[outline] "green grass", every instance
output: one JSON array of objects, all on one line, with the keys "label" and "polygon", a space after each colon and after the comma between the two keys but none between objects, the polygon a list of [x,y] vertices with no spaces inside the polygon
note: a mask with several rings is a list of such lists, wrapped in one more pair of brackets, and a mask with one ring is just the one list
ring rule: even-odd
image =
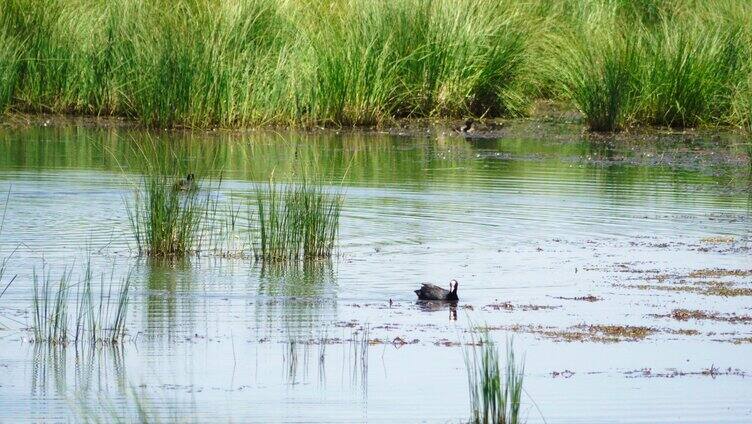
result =
[{"label": "green grass", "polygon": [[692,127],[704,123],[713,124],[724,123],[731,114],[735,90],[744,77],[744,68],[750,52],[740,29],[735,27],[707,28],[689,23],[679,25],[675,22],[666,22],[656,33],[649,36],[643,96],[645,119],[654,124],[678,127]]},{"label": "green grass", "polygon": [[639,0],[590,0],[517,2],[512,0],[336,0],[322,3],[309,0],[156,0],[6,0],[0,10],[0,110],[125,116],[154,127],[237,127],[273,124],[298,126],[329,125],[384,125],[403,117],[517,116],[527,114],[537,99],[564,100],[582,112],[591,130],[612,131],[636,124],[687,126],[745,125],[746,119],[739,111],[751,71],[752,5],[728,0]]},{"label": "green grass", "polygon": [[[195,151],[189,146],[171,141],[164,141],[148,133],[144,137],[130,141],[126,167],[141,174],[140,181],[136,186],[132,200],[125,200],[131,229],[139,255],[179,258],[199,251],[206,232],[210,230],[209,224],[217,209],[217,202],[213,193],[221,184],[221,178],[216,187],[203,182],[203,169],[215,169],[217,158],[214,153],[201,150]],[[194,178],[189,181],[189,174]]]},{"label": "green grass", "polygon": [[473,336],[469,347],[464,350],[465,363],[468,375],[468,385],[470,397],[472,414],[471,423],[494,424],[517,424],[522,422],[520,418],[521,398],[523,389],[524,371],[524,360],[518,363],[516,359],[512,342],[507,342],[505,363],[501,363],[497,346],[490,336],[487,330],[481,330],[479,338],[477,342]]},{"label": "green grass", "polygon": [[33,271],[33,295],[32,302],[33,324],[32,328],[35,342],[39,343],[43,342],[64,345],[69,343],[69,321],[68,317],[69,295],[72,270],[65,268],[58,279],[54,280],[49,271],[40,275]]},{"label": "green grass", "polygon": [[131,203],[127,203],[129,221],[139,254],[167,257],[182,257],[198,250],[206,214],[210,208],[211,198],[208,194],[203,196],[198,190],[176,190],[175,185],[180,178],[176,175],[166,175],[157,174],[144,176],[141,185],[135,194],[135,200]]},{"label": "green grass", "polygon": [[733,107],[735,119],[733,120],[748,134],[752,134],[752,76],[750,76],[747,81],[742,82],[740,85],[740,89],[735,97]]},{"label": "green grass", "polygon": [[744,81],[750,76],[749,32],[743,28],[749,23],[733,16],[741,12],[732,7],[724,8],[719,0],[718,7],[711,11],[699,6],[682,8],[678,3],[665,3],[581,2],[580,16],[569,17],[570,22],[554,30],[546,68],[548,73],[560,72],[562,78],[548,77],[561,83],[563,97],[571,101],[583,114],[592,131],[616,131],[630,124],[647,124],[676,127],[688,127],[744,124],[743,116],[735,116],[735,103],[744,91]]},{"label": "green grass", "polygon": [[583,114],[591,131],[615,131],[624,127],[631,114],[638,88],[639,76],[638,62],[636,52],[638,48],[635,41],[624,37],[620,34],[605,34],[598,32],[586,36],[588,44],[572,42],[562,44],[562,60],[556,63],[557,67],[562,65],[562,79],[563,89],[574,104]]},{"label": "green grass", "polygon": [[480,0],[440,1],[430,4],[417,0],[386,1],[340,0],[324,4],[304,1],[261,0],[221,2],[214,0],[183,0],[176,2],[132,0],[103,1],[9,0],[0,13],[0,34],[6,32],[5,56],[11,57],[7,81],[2,84],[12,107],[21,110],[130,116],[152,126],[228,127],[269,123],[298,124],[324,123],[345,124],[370,124],[400,116],[522,113],[532,99],[524,95],[528,85],[526,48],[530,38],[524,8],[511,1]]},{"label": "green grass", "polygon": [[[73,281],[73,268],[64,268],[58,277],[53,277],[49,269],[43,269],[42,274],[33,273],[32,324],[33,342],[64,346],[71,344],[78,346],[93,346],[99,344],[115,345],[123,341],[126,334],[126,321],[131,281],[130,276],[125,277],[122,281],[116,282],[112,274],[101,274],[100,286],[96,295],[92,289],[93,277],[88,264],[80,282]],[[71,317],[69,308],[72,304],[75,308]]]},{"label": "green grass", "polygon": [[262,186],[257,187],[257,205],[254,255],[257,259],[267,261],[283,261],[328,258],[332,256],[339,228],[339,221],[343,199],[340,194],[327,192],[321,184],[316,184],[306,180],[296,184],[280,185],[270,180],[266,187]]},{"label": "green grass", "polygon": [[7,31],[0,30],[0,112],[4,112],[12,102],[16,86],[16,81],[19,74],[20,45],[14,37],[8,35]]},{"label": "green grass", "polygon": [[[100,277],[99,295],[95,297],[92,287],[93,278],[90,266],[87,265],[83,281],[78,287],[80,291],[77,304],[75,333],[73,340],[77,343],[88,340],[91,344],[102,343],[114,345],[124,340],[126,333],[127,312],[129,301],[129,292],[131,284],[131,279],[129,275],[116,286],[113,276],[102,273]],[[109,276],[109,283],[105,282]]]}]

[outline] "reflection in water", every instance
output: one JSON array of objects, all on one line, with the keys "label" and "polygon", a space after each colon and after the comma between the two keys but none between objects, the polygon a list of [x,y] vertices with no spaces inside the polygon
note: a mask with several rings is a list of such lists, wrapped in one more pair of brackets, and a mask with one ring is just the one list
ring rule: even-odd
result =
[{"label": "reflection in water", "polygon": [[31,387],[32,395],[42,397],[47,396],[50,387],[54,387],[58,395],[66,394],[67,384],[66,374],[67,368],[67,359],[68,349],[60,345],[39,343],[33,345],[33,350],[31,380]]},{"label": "reflection in water", "polygon": [[[85,346],[81,349],[76,349],[59,345],[38,343],[33,345],[31,383],[32,395],[36,397],[50,396],[49,389],[54,388],[56,396],[65,397],[71,392],[87,394],[105,392],[115,389],[121,392],[127,387],[126,371],[124,366],[126,345],[98,345],[94,347]],[[69,371],[72,371],[73,376],[71,381]]]},{"label": "reflection in water", "polygon": [[[282,352],[282,365],[286,383],[291,386],[308,383],[311,373],[311,369],[315,364],[317,372],[317,380],[321,388],[326,387],[328,369],[339,373],[342,379],[341,384],[349,384],[351,388],[359,390],[364,400],[368,397],[369,353],[371,343],[369,326],[356,329],[353,329],[349,336],[341,338],[332,338],[328,337],[329,330],[323,330],[319,336],[307,339],[291,337],[285,342]],[[327,367],[327,361],[333,362],[340,367]]]},{"label": "reflection in water", "polygon": [[173,341],[182,334],[191,334],[194,323],[194,311],[195,297],[190,294],[194,287],[194,275],[188,258],[177,259],[167,258],[148,258],[145,263],[145,286],[146,291],[145,312],[145,336],[151,340],[163,339],[168,343]]},{"label": "reflection in water", "polygon": [[71,401],[75,403],[75,409],[77,421],[93,423],[118,422],[159,423],[165,422],[176,423],[198,422],[196,418],[196,402],[192,399],[184,400],[180,399],[173,392],[168,399],[162,390],[160,395],[155,395],[154,390],[148,390],[131,385],[126,389],[122,390],[117,393],[103,392],[86,393],[82,392],[75,392]]},{"label": "reflection in water", "polygon": [[427,312],[434,312],[443,310],[447,310],[449,313],[449,321],[457,321],[457,302],[434,301],[430,301],[420,300],[415,302],[421,310]]},{"label": "reflection in water", "polygon": [[259,287],[259,294],[270,296],[332,298],[336,293],[335,269],[331,260],[307,260],[305,261],[283,262],[262,262],[260,266]]},{"label": "reflection in water", "polygon": [[[331,260],[322,260],[318,261],[310,261],[262,264],[260,270],[258,290],[259,295],[255,310],[256,330],[266,329],[267,334],[258,337],[274,337],[281,331],[288,336],[299,336],[312,337],[326,319],[336,314],[337,297],[336,274]],[[274,328],[275,324],[282,328]]]}]

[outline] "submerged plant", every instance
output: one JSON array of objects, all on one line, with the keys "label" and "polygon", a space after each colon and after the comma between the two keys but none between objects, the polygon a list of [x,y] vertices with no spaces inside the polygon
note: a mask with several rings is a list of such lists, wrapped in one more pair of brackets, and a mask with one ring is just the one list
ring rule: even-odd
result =
[{"label": "submerged plant", "polygon": [[486,424],[520,424],[521,397],[523,388],[524,370],[524,360],[519,363],[516,360],[512,341],[508,341],[506,348],[506,363],[501,363],[497,347],[486,329],[482,329],[477,343],[473,335],[469,346],[464,351],[465,364],[468,375],[468,383],[472,412],[471,422]]},{"label": "submerged plant", "polygon": [[311,183],[305,180],[299,184],[279,186],[270,180],[265,191],[260,186],[257,192],[257,218],[258,228],[254,254],[257,259],[273,261],[325,258],[331,257],[338,232],[342,201],[342,196],[337,193],[332,194],[325,191],[323,185]]}]

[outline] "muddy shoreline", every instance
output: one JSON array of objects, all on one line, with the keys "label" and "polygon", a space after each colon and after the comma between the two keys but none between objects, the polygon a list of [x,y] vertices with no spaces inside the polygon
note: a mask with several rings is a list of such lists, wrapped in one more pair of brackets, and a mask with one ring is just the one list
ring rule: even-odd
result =
[{"label": "muddy shoreline", "polygon": [[581,113],[556,102],[539,101],[528,117],[477,117],[470,131],[465,133],[459,131],[465,122],[465,118],[397,118],[377,126],[359,126],[313,125],[296,127],[273,125],[242,128],[194,128],[178,126],[167,129],[145,126],[136,119],[119,116],[102,116],[17,112],[7,112],[0,119],[0,128],[19,128],[31,126],[44,127],[53,126],[77,126],[89,129],[127,129],[171,133],[242,135],[263,132],[294,132],[312,134],[386,134],[413,138],[428,137],[432,138],[453,136],[473,140],[508,138],[519,138],[532,140],[543,139],[550,141],[599,141],[609,144],[614,142],[631,144],[650,143],[676,143],[697,144],[718,143],[722,145],[747,143],[751,137],[741,129],[730,127],[677,128],[641,125],[629,127],[619,132],[594,132],[588,130]]}]

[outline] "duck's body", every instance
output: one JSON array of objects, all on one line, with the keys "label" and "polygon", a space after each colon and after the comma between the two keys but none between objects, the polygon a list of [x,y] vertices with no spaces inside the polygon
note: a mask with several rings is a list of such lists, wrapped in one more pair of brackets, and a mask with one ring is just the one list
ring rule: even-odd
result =
[{"label": "duck's body", "polygon": [[421,288],[415,292],[419,300],[446,301],[454,302],[458,301],[458,297],[457,292],[458,284],[456,280],[452,280],[450,283],[450,290],[447,290],[433,284],[423,283]]},{"label": "duck's body", "polygon": [[185,178],[186,179],[181,179],[177,181],[173,184],[173,191],[182,191],[187,192],[194,191],[198,189],[198,187],[195,181],[195,177],[193,173],[189,173]]},{"label": "duck's body", "polygon": [[470,118],[468,119],[467,119],[462,127],[456,128],[455,129],[458,133],[465,134],[467,134],[473,131],[474,118]]}]

